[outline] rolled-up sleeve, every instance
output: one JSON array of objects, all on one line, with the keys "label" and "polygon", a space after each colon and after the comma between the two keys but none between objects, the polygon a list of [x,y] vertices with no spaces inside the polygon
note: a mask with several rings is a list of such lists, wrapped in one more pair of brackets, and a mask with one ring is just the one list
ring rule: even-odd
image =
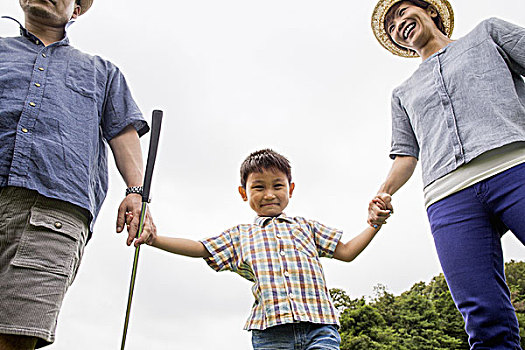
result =
[{"label": "rolled-up sleeve", "polygon": [[106,95],[101,124],[104,138],[109,141],[123,130],[127,125],[132,125],[137,131],[140,137],[149,131],[149,127],[144,119],[140,110],[132,97],[130,89],[124,76],[117,67],[111,66],[108,73],[108,84],[106,88]]},{"label": "rolled-up sleeve", "polygon": [[416,158],[419,158],[420,149],[414,132],[408,116],[405,109],[403,107],[399,98],[394,91],[391,102],[392,122],[392,134],[390,158],[395,159],[396,156],[412,156]]},{"label": "rolled-up sleeve", "polygon": [[509,64],[511,69],[523,76],[525,76],[525,28],[516,25],[497,18],[491,18],[485,22],[489,34],[498,47],[501,48],[510,60]]},{"label": "rolled-up sleeve", "polygon": [[228,230],[217,236],[205,239],[200,241],[212,256],[204,259],[209,266],[217,272],[224,271],[229,271],[236,272],[238,265],[238,255],[236,251],[234,242],[238,241],[239,229],[233,228]]},{"label": "rolled-up sleeve", "polygon": [[316,221],[310,220],[308,223],[311,228],[314,239],[319,256],[320,257],[332,258],[338,243],[339,242],[343,232],[337,229],[331,228]]}]

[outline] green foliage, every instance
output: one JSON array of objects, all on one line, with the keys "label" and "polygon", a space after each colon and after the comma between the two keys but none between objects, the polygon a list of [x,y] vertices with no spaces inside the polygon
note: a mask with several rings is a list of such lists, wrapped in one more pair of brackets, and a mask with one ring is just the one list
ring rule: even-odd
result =
[{"label": "green foliage", "polygon": [[[374,288],[374,296],[368,302],[365,298],[351,299],[342,289],[330,289],[336,307],[341,313],[340,321],[341,345],[341,350],[452,350],[469,349],[467,336],[464,330],[463,320],[452,299],[443,274],[439,274],[429,283],[420,282],[413,285],[411,289],[398,296],[389,293],[385,286],[379,285]],[[512,261],[505,264],[507,280],[520,325],[521,344],[525,349],[525,262],[518,262]]]},{"label": "green foliage", "polygon": [[505,271],[507,283],[511,292],[511,299],[516,311],[520,327],[521,345],[525,350],[525,262],[516,262],[513,260],[505,264]]}]

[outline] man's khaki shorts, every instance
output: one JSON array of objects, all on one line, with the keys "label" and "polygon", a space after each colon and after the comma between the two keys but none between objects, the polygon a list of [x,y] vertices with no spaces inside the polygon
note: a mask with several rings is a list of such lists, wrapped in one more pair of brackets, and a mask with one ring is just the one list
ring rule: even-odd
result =
[{"label": "man's khaki shorts", "polygon": [[87,211],[66,202],[41,196],[37,192],[15,187],[2,187],[0,191],[0,333],[18,335],[33,336],[38,338],[37,348],[47,345],[54,341],[57,318],[66,291],[73,281],[79,266],[88,235],[88,222]]}]

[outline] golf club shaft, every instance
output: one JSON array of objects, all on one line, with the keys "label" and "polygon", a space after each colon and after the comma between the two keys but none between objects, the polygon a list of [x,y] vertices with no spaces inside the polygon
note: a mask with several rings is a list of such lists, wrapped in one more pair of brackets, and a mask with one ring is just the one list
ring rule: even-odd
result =
[{"label": "golf club shaft", "polygon": [[[147,205],[150,201],[150,191],[153,171],[156,158],[161,127],[163,112],[155,109],[152,116],[152,125],[146,169],[143,184],[142,204],[138,230],[137,233],[137,239],[140,238],[144,228],[144,224],[147,211]],[[131,308],[133,294],[137,271],[140,249],[140,245],[135,248],[135,252],[131,278],[126,313],[124,327],[121,345],[121,350],[124,350],[129,323]]]},{"label": "golf club shaft", "polygon": [[[128,296],[128,299],[126,312],[125,321],[121,346],[121,350],[124,350],[129,322],[131,306],[136,278],[140,249],[140,245],[134,249],[135,251],[132,272]],[[138,239],[142,233],[144,222],[145,217],[147,209],[147,203],[143,201],[142,205],[140,218],[139,229],[137,235]]]}]

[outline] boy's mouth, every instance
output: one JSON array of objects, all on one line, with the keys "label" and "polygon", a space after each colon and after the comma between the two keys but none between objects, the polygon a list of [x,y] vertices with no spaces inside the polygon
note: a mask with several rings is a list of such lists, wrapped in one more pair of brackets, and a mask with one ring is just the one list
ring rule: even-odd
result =
[{"label": "boy's mouth", "polygon": [[274,205],[277,206],[280,204],[278,203],[265,203],[261,204],[261,207],[272,206]]}]

